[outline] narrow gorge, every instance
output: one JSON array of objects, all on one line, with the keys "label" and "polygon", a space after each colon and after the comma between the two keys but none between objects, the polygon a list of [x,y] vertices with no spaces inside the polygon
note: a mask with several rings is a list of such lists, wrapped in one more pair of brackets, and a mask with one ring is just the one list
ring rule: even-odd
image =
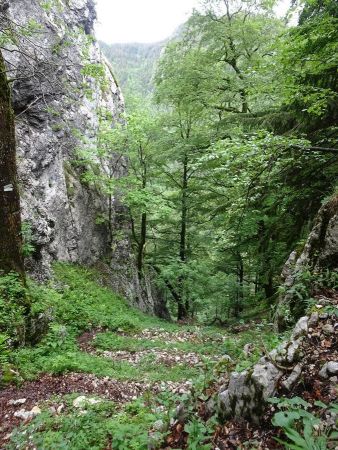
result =
[{"label": "narrow gorge", "polygon": [[[0,0],[0,450],[335,450],[338,444],[338,241],[337,39],[338,7],[335,1],[306,0],[298,3],[230,0],[197,1],[183,13],[175,2],[163,4],[162,14],[149,3],[130,0],[124,4],[102,0]],[[155,32],[153,42],[133,42],[136,32]],[[156,33],[172,21],[171,36]]]}]

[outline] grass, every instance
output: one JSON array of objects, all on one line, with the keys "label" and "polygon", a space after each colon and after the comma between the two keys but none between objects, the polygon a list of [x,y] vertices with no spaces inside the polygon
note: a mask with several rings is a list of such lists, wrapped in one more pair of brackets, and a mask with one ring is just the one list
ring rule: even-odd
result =
[{"label": "grass", "polygon": [[114,361],[108,358],[98,356],[75,350],[66,352],[60,351],[51,352],[46,355],[41,354],[40,347],[36,349],[24,349],[16,353],[13,360],[23,379],[31,380],[36,378],[39,374],[44,373],[60,374],[74,372],[90,373],[102,377],[106,376],[120,380],[135,380],[140,381],[145,380],[154,381],[178,381],[184,379],[189,379],[198,375],[199,369],[195,367],[190,367],[185,364],[179,365],[169,368],[165,365],[148,359],[140,362],[137,366],[124,361]]},{"label": "grass", "polygon": [[[113,379],[156,382],[194,380],[194,395],[199,395],[213,379],[218,378],[220,372],[235,367],[239,370],[253,364],[261,354],[261,339],[269,350],[279,341],[268,325],[254,325],[252,330],[232,335],[228,330],[215,327],[180,326],[144,314],[130,307],[125,300],[103,285],[100,274],[95,271],[72,265],[59,263],[54,266],[55,278],[48,286],[42,286],[29,282],[29,292],[33,302],[33,313],[50,317],[51,321],[46,335],[37,346],[18,349],[10,354],[11,364],[19,371],[21,380],[37,378],[41,373],[61,374],[69,372],[88,373],[101,377],[107,376]],[[165,392],[156,397],[150,393],[124,406],[103,400],[100,404],[87,406],[84,414],[72,406],[73,396],[64,396],[56,401],[65,404],[64,412],[54,416],[49,409],[48,402],[42,407],[43,413],[15,431],[8,446],[8,450],[31,448],[50,450],[77,450],[113,448],[119,450],[140,450],[159,447],[158,443],[163,441],[167,431],[156,431],[153,427],[154,423],[160,420],[167,426],[179,399],[173,394]],[[179,364],[169,367],[156,361],[151,355],[143,357],[137,365],[81,351],[77,339],[83,332],[95,329],[106,330],[98,332],[92,344],[98,350],[123,351],[136,352],[155,348],[168,351],[174,348],[182,352],[192,352],[206,357],[206,362],[192,367],[185,364]],[[142,337],[141,331],[147,329],[155,329],[160,332],[170,333],[170,341],[155,336],[153,341]],[[230,366],[208,362],[213,356],[230,355],[235,362]],[[255,346],[250,358],[243,358],[243,346],[248,342]],[[193,337],[182,342],[177,338],[187,331],[194,332]]]},{"label": "grass", "polygon": [[[106,332],[98,333],[92,343],[95,348],[102,350],[116,351],[123,350],[134,352],[155,348],[166,350],[170,350],[174,348],[183,352],[192,352],[204,356],[210,357],[215,356],[228,355],[235,359],[239,358],[243,355],[242,350],[245,344],[252,343],[256,349],[255,353],[259,356],[263,342],[266,349],[272,349],[282,338],[271,333],[271,328],[267,326],[263,328],[258,327],[240,334],[233,335],[229,334],[224,342],[196,342],[192,341],[169,343],[159,340],[142,340],[137,337],[120,335],[113,332]],[[216,339],[220,330],[213,330]],[[210,331],[208,337],[212,338]]]},{"label": "grass", "polygon": [[[243,359],[242,348],[248,342],[255,344],[256,350],[247,364],[254,362],[260,355],[260,343],[257,336],[261,335],[268,348],[276,344],[268,327],[246,331],[237,335],[232,335],[216,327],[202,329],[192,326],[179,326],[147,315],[130,307],[126,301],[101,284],[100,274],[92,270],[72,265],[59,263],[54,266],[55,278],[49,286],[45,287],[31,283],[30,290],[33,300],[33,310],[36,314],[47,311],[53,319],[47,335],[36,347],[17,350],[12,356],[12,360],[24,379],[32,379],[45,372],[59,374],[70,372],[92,373],[98,376],[107,376],[124,380],[128,379],[158,381],[177,381],[181,379],[193,378],[199,371],[198,367],[191,368],[184,364],[170,368],[162,364],[146,359],[138,366],[122,361],[117,361],[83,352],[79,349],[76,339],[83,331],[99,328],[104,328],[110,331],[98,333],[92,344],[98,349],[114,351],[123,350],[134,352],[155,348],[166,350],[176,349],[183,352],[192,352],[209,357],[227,354],[234,359],[238,358]],[[155,329],[171,333],[190,331],[194,331],[199,340],[167,342],[157,339],[153,342],[149,340],[137,338],[137,334],[144,329]],[[226,334],[226,342],[218,340]],[[120,336],[121,331],[130,334]]]},{"label": "grass", "polygon": [[[206,357],[227,354],[234,359],[243,359],[242,347],[249,342],[255,345],[255,350],[245,365],[251,365],[260,356],[260,335],[268,349],[277,344],[269,327],[255,328],[237,335],[232,335],[216,327],[202,329],[192,326],[179,326],[144,314],[130,307],[125,300],[101,284],[100,275],[95,271],[72,265],[59,263],[55,265],[55,278],[49,286],[40,286],[30,283],[30,292],[33,299],[33,310],[35,314],[47,311],[53,319],[46,336],[36,347],[19,349],[12,356],[12,361],[19,371],[23,379],[34,379],[41,373],[60,374],[70,372],[82,372],[124,380],[176,381],[195,377],[200,369],[196,367],[189,367],[183,364],[169,368],[163,364],[152,361],[147,358],[137,366],[124,361],[114,361],[108,358],[83,352],[79,349],[76,338],[84,331],[99,328],[104,328],[110,330],[97,334],[93,344],[98,350],[123,351],[135,352],[155,348],[166,350],[176,349],[183,352],[193,352]],[[199,340],[176,341],[173,333],[174,342],[166,342],[159,339],[152,341],[138,338],[136,334],[145,329],[155,329],[171,333],[194,330]],[[226,340],[222,342],[218,337],[226,335]],[[129,334],[121,336],[122,331]]]},{"label": "grass", "polygon": [[[30,288],[32,292],[37,291],[37,300],[33,306],[33,311],[51,311],[55,322],[69,326],[79,332],[99,327],[103,327],[112,330],[119,330],[130,331],[139,330],[148,326],[164,327],[171,329],[171,324],[144,314],[130,307],[123,298],[115,294],[111,289],[104,287],[99,273],[90,269],[68,264],[58,263],[54,266],[55,279],[51,286],[45,288],[31,284]],[[43,290],[45,295],[40,295]]]},{"label": "grass", "polygon": [[[130,307],[126,301],[101,284],[100,275],[95,271],[72,265],[59,263],[54,266],[55,278],[49,286],[39,286],[30,282],[30,292],[33,299],[33,310],[36,315],[47,311],[53,319],[46,337],[34,348],[22,348],[12,354],[12,361],[20,373],[22,379],[34,379],[41,373],[60,374],[70,372],[92,373],[98,376],[107,376],[122,380],[177,381],[183,379],[192,378],[198,374],[200,369],[183,364],[171,368],[146,358],[137,366],[124,361],[114,361],[108,358],[86,353],[79,349],[76,338],[84,331],[102,327],[112,331],[100,334],[98,341],[103,344],[97,348],[106,349],[136,351],[156,347],[170,349],[174,345],[167,345],[159,341],[156,345],[149,341],[140,341],[130,336],[120,336],[113,331],[134,333],[146,328],[154,328],[172,332],[191,329],[191,327],[181,327],[147,315]],[[190,343],[179,343],[174,346],[185,351],[196,350],[195,345]],[[199,346],[200,353],[213,353],[212,344]]]},{"label": "grass", "polygon": [[[107,448],[110,442],[114,449],[125,450],[147,450],[149,443],[148,430],[155,421],[163,418],[164,414],[154,412],[154,404],[146,404],[140,400],[132,402],[124,409],[119,411],[114,403],[106,400],[94,405],[87,405],[85,410],[80,411],[72,406],[74,395],[69,395],[49,403],[54,405],[58,403],[65,405],[64,411],[58,415],[53,414],[49,409],[47,404],[42,414],[38,416],[28,425],[21,427],[14,432],[8,450],[24,450],[27,446],[27,435],[29,435],[30,448],[35,448],[47,450],[85,450],[89,449],[100,450]],[[158,434],[153,439],[164,438]]]}]

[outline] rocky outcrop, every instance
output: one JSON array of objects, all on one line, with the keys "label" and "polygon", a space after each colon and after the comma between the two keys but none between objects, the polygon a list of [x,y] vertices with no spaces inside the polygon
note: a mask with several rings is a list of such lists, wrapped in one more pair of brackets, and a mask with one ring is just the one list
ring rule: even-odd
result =
[{"label": "rocky outcrop", "polygon": [[[271,352],[265,354],[253,368],[240,372],[233,372],[227,385],[223,386],[219,395],[219,415],[224,418],[244,418],[254,422],[259,423],[266,411],[269,397],[292,394],[297,388],[297,393],[306,396],[316,388],[318,394],[322,391],[329,399],[336,398],[337,392],[336,386],[338,370],[338,326],[336,315],[330,316],[326,313],[320,314],[316,312],[309,316],[302,317],[297,323],[290,339]],[[322,382],[317,380],[321,378]]]},{"label": "rocky outcrop", "polygon": [[123,97],[109,66],[93,37],[93,27],[95,16],[94,0],[13,0],[6,5],[6,13],[15,26],[24,27],[25,33],[18,33],[18,41],[5,52],[6,59],[12,80],[13,103],[16,119],[17,157],[20,181],[22,216],[26,228],[32,236],[33,253],[26,259],[27,269],[36,279],[43,280],[50,275],[51,263],[55,260],[91,265],[101,262],[110,268],[110,283],[115,290],[137,302],[138,306],[150,312],[159,309],[154,299],[145,294],[144,288],[140,295],[130,244],[128,215],[126,209],[108,187],[114,185],[113,180],[126,174],[127,164],[126,158],[114,153],[107,143],[109,132],[120,119],[124,109]]},{"label": "rocky outcrop", "polygon": [[[219,411],[222,417],[245,418],[254,422],[259,423],[266,409],[268,398],[280,393],[284,394],[291,392],[302,377],[309,383],[313,375],[318,390],[318,378],[336,383],[338,368],[338,325],[336,315],[330,316],[326,313],[319,314],[323,307],[337,307],[337,294],[332,289],[329,299],[322,295],[318,295],[318,311],[309,316],[300,317],[295,327],[290,340],[271,352],[265,354],[253,368],[240,373],[235,372],[231,374],[229,382],[219,394]],[[301,253],[292,252],[283,270],[282,276],[284,280],[284,293],[280,298],[276,316],[276,323],[280,326],[286,322],[285,311],[290,310],[293,317],[304,311],[306,303],[299,305],[299,297],[295,298],[294,289],[302,272],[307,271],[313,273],[325,270],[333,270],[338,268],[338,197],[335,196],[322,206],[317,215],[313,228]]]},{"label": "rocky outcrop", "polygon": [[[245,418],[258,424],[266,410],[268,398],[275,395],[290,393],[301,379],[306,380],[301,389],[319,390],[324,381],[327,383],[323,391],[330,392],[335,389],[329,386],[337,382],[338,366],[338,329],[337,316],[322,312],[324,307],[337,308],[338,296],[334,290],[328,290],[328,298],[318,292],[317,312],[299,319],[289,340],[271,352],[265,354],[253,368],[239,373],[235,372],[231,374],[229,383],[225,385],[219,394],[219,412],[222,417],[229,418]],[[322,206],[317,215],[314,226],[300,255],[296,251],[292,252],[283,270],[284,285],[286,294],[282,295],[279,302],[276,321],[279,325],[285,321],[284,313],[288,308],[293,316],[300,312],[299,299],[294,299],[294,288],[299,279],[299,275],[306,271],[313,273],[325,270],[333,270],[338,268],[338,197],[335,196]],[[314,379],[312,387],[310,379]],[[333,395],[337,395],[336,390]]]},{"label": "rocky outcrop", "polygon": [[338,197],[335,196],[324,204],[318,212],[314,225],[302,252],[297,258],[295,258],[296,254],[293,253],[288,265],[293,265],[293,272],[298,271],[307,266],[313,269],[318,270],[323,268],[332,270],[338,268]]},{"label": "rocky outcrop", "polygon": [[283,288],[283,294],[280,296],[276,311],[275,320],[277,328],[282,329],[285,325],[287,319],[286,314],[298,318],[304,311],[305,303],[301,304],[294,292],[296,283],[299,282],[303,272],[308,271],[312,273],[328,270],[338,270],[338,197],[334,196],[321,207],[317,215],[311,232],[301,253],[299,254],[295,251],[292,252],[282,271]]}]

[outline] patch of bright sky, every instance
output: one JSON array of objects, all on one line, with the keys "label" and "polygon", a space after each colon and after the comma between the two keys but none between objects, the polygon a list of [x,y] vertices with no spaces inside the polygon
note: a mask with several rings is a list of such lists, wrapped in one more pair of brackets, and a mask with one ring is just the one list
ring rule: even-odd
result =
[{"label": "patch of bright sky", "polygon": [[[98,21],[96,25],[96,32],[97,38],[108,43],[116,43],[139,42],[148,43],[157,42],[170,37],[179,26],[187,20],[194,7],[198,7],[200,0],[96,0],[97,6]],[[282,16],[286,11],[290,0],[281,0],[278,10],[278,15]]]}]

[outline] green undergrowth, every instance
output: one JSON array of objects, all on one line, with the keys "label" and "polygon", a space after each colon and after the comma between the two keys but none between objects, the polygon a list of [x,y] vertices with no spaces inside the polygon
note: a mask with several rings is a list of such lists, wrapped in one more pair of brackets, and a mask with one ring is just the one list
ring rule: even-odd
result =
[{"label": "green undergrowth", "polygon": [[[220,357],[223,355],[228,355],[235,360],[242,360],[244,344],[252,343],[252,352],[246,361],[247,365],[256,360],[261,355],[263,346],[269,350],[276,346],[280,342],[284,336],[280,336],[272,334],[270,325],[257,325],[251,330],[244,331],[239,334],[225,334],[226,337],[224,341],[218,341],[219,335],[218,331],[213,330],[214,334],[214,340],[204,342],[202,337],[201,342],[189,341],[169,343],[158,339],[149,340],[141,339],[140,337],[131,335],[121,335],[111,332],[103,332],[96,335],[93,341],[93,346],[98,349],[102,350],[117,351],[124,350],[134,352],[155,348],[166,350],[176,349],[183,352],[191,352],[208,357]],[[212,340],[212,335],[209,331],[208,338]]]},{"label": "green undergrowth", "polygon": [[184,379],[190,379],[198,374],[198,368],[194,367],[190,367],[186,364],[179,365],[169,368],[165,365],[154,361],[148,358],[144,358],[137,366],[124,361],[117,361],[104,357],[93,355],[76,350],[72,351],[52,351],[47,354],[40,353],[42,346],[36,349],[25,349],[18,352],[13,356],[13,360],[23,379],[34,379],[41,373],[45,373],[62,374],[72,372],[90,373],[102,377],[107,376],[111,378],[122,380],[151,381],[178,381]]},{"label": "green undergrowth", "polygon": [[[9,351],[6,334],[2,334],[0,350],[2,361],[12,365],[20,375],[16,380],[34,379],[42,373],[62,374],[72,372],[90,373],[125,380],[176,381],[195,378],[201,368],[182,363],[169,367],[156,361],[153,355],[145,355],[137,366],[125,361],[118,361],[99,355],[99,350],[123,350],[133,352],[156,348],[169,351],[175,349],[182,352],[194,352],[207,360],[229,355],[233,359],[238,368],[246,368],[255,362],[261,354],[261,338],[268,349],[278,343],[267,323],[253,324],[251,329],[238,334],[231,334],[228,330],[215,327],[200,327],[193,325],[181,326],[152,317],[130,307],[125,300],[103,285],[100,274],[94,270],[73,265],[57,263],[54,267],[54,279],[47,285],[40,285],[28,280],[28,290],[32,303],[32,320],[48,323],[47,332],[37,345]],[[77,339],[84,331],[98,330],[92,345],[96,347],[98,355],[81,351]],[[253,344],[253,349],[248,358],[243,358],[243,346],[248,342]],[[155,331],[154,336],[149,339],[143,338],[141,332],[146,329]],[[169,333],[172,338],[168,341],[162,337],[161,333]],[[156,331],[160,333],[157,338]]]},{"label": "green undergrowth", "polygon": [[169,380],[175,381],[193,377],[198,369],[189,367],[184,364],[169,369],[165,365],[159,364],[146,357],[137,367],[127,362],[113,360],[81,351],[76,340],[85,331],[103,328],[108,330],[118,340],[119,336],[113,332],[135,333],[145,328],[156,328],[168,331],[177,331],[182,329],[176,325],[145,314],[130,307],[125,300],[101,284],[100,274],[95,271],[72,265],[59,263],[54,266],[55,277],[48,287],[29,282],[29,288],[33,302],[32,312],[35,317],[45,316],[51,319],[47,333],[39,343],[33,347],[22,348],[12,353],[11,361],[19,371],[21,379],[32,379],[45,372],[59,374],[70,372],[92,373],[99,376],[107,376],[119,379],[148,379],[152,381]]},{"label": "green undergrowth", "polygon": [[51,287],[44,288],[40,286],[32,285],[31,289],[47,290],[49,295],[41,296],[33,306],[33,311],[41,311],[52,310],[53,321],[70,327],[78,332],[100,327],[112,330],[134,331],[143,329],[147,326],[162,326],[171,327],[164,321],[151,317],[131,308],[123,298],[117,295],[107,287],[103,286],[100,274],[94,270],[64,263],[59,263],[54,266],[54,280]]},{"label": "green undergrowth", "polygon": [[[47,333],[36,346],[21,348],[11,353],[11,362],[20,374],[20,379],[34,379],[41,373],[63,374],[69,372],[82,372],[124,380],[175,381],[194,378],[198,373],[199,367],[191,367],[182,363],[169,368],[163,364],[159,363],[150,355],[146,355],[137,366],[125,361],[115,361],[109,358],[81,351],[76,339],[84,332],[90,330],[107,330],[98,332],[92,343],[98,350],[123,350],[133,352],[156,348],[160,350],[170,350],[174,348],[183,352],[194,352],[208,359],[219,358],[223,355],[230,355],[237,363],[237,368],[246,368],[255,362],[261,354],[261,338],[269,349],[278,343],[267,324],[254,324],[252,329],[236,334],[231,334],[227,330],[214,327],[199,327],[192,325],[181,326],[152,317],[130,307],[124,300],[102,284],[100,274],[93,270],[73,265],[57,263],[54,267],[54,278],[50,284],[45,286],[29,282],[29,290],[33,303],[32,311],[33,317],[47,317],[50,321]],[[144,329],[173,334],[170,342],[155,336],[152,340],[143,338],[139,333]],[[253,344],[253,349],[249,357],[243,360],[242,348],[248,342]],[[193,337],[181,341],[179,337],[184,332],[193,332]]]},{"label": "green undergrowth", "polygon": [[[51,412],[48,403],[40,405],[42,413],[13,433],[8,449],[67,449],[76,450],[113,448],[119,450],[140,450],[159,447],[167,435],[170,422],[179,403],[185,403],[187,412],[186,430],[189,434],[189,448],[206,449],[203,443],[210,435],[216,423],[200,423],[195,416],[196,404],[221,375],[234,369],[240,370],[253,364],[262,354],[262,346],[269,349],[278,344],[279,338],[275,336],[267,322],[256,323],[239,333],[231,333],[229,329],[196,325],[178,325],[149,316],[128,306],[125,300],[103,285],[99,272],[72,265],[58,263],[54,268],[54,279],[47,285],[39,285],[29,280],[28,289],[33,303],[32,317],[43,321],[48,318],[47,331],[38,343],[30,347],[3,350],[8,362],[18,375],[15,379],[18,383],[39,377],[41,373],[62,374],[75,372],[128,381],[162,382],[171,381],[176,382],[189,380],[193,382],[192,397],[164,392],[157,396],[149,391],[138,399],[125,405],[101,399],[101,403],[89,406],[82,412],[72,406],[74,395],[60,397],[57,402],[65,404],[64,411],[56,415]],[[104,350],[137,352],[154,348],[169,351],[175,349],[184,353],[192,352],[200,355],[201,363],[190,366],[181,362],[170,367],[156,361],[156,356],[150,353],[143,356],[137,365],[103,356],[99,353]],[[81,350],[78,339],[84,332],[95,330],[95,336],[90,353]],[[250,353],[244,357],[243,346],[248,343],[253,344]],[[0,352],[7,342],[4,337],[0,344]],[[145,329],[149,335],[149,339],[142,334]],[[160,420],[161,427],[153,427]]]},{"label": "green undergrowth", "polygon": [[98,333],[93,341],[93,345],[98,349],[103,350],[117,351],[122,350],[133,352],[141,351],[155,348],[157,349],[170,350],[174,348],[184,352],[192,352],[204,355],[218,355],[226,352],[226,346],[224,343],[206,342],[197,343],[192,341],[178,342],[168,343],[159,339],[147,340],[132,336],[122,336],[112,332],[105,332],[103,333]]},{"label": "green undergrowth", "polygon": [[[101,450],[105,448],[112,448],[122,450],[148,450],[149,442],[148,430],[158,420],[168,421],[168,413],[161,412],[158,406],[159,399],[148,400],[144,398],[133,401],[123,407],[110,401],[103,400],[99,403],[91,405],[86,405],[84,409],[78,409],[73,406],[73,400],[78,394],[74,394],[57,399],[50,403],[57,407],[61,403],[64,407],[61,414],[56,415],[51,412],[47,404],[45,405],[42,413],[34,419],[29,425],[18,428],[13,434],[7,450],[27,448],[28,439],[30,445],[35,448],[47,450],[62,450],[66,449],[77,450],[84,450],[88,449]],[[165,432],[153,432],[151,442],[158,445],[163,439]]]}]

